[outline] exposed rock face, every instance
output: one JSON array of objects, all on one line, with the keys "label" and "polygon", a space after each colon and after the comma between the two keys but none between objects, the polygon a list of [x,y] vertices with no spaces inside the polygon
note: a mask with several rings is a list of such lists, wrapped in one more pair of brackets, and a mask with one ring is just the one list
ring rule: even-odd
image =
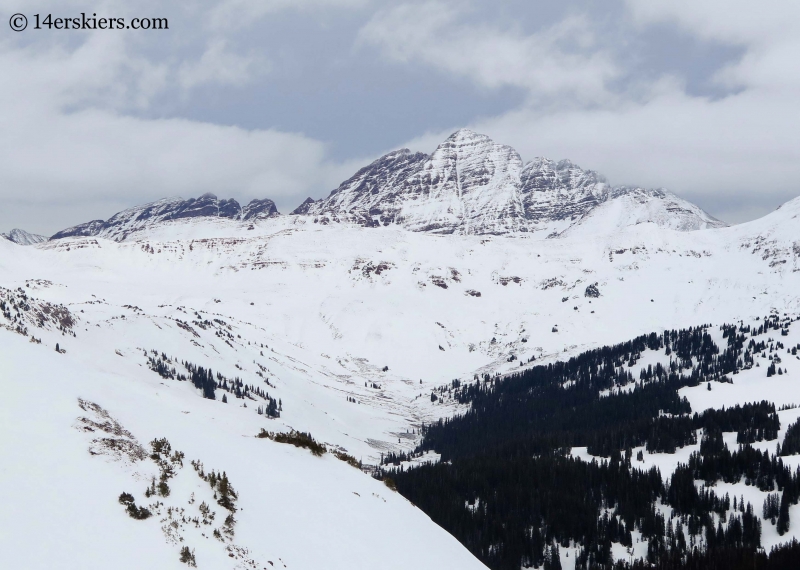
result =
[{"label": "exposed rock face", "polygon": [[[268,199],[264,199],[260,200],[253,200],[241,209],[241,218],[243,221],[252,220],[259,220],[268,218],[279,214],[279,213],[273,201]],[[236,203],[233,199],[232,202]]]},{"label": "exposed rock face", "polygon": [[6,234],[0,234],[0,236],[13,242],[19,245],[27,246],[28,245],[32,245],[46,241],[49,239],[45,236],[30,233],[21,229],[13,229]]},{"label": "exposed rock face", "polygon": [[442,233],[504,233],[521,229],[524,210],[520,198],[520,175],[523,165],[519,154],[510,147],[494,143],[489,137],[462,129],[450,136],[424,163],[419,170],[406,179],[403,190],[405,196],[410,197],[403,205],[400,219],[409,229]]},{"label": "exposed rock face", "polygon": [[242,208],[235,199],[220,200],[214,194],[208,193],[196,199],[165,199],[119,212],[106,221],[96,220],[65,229],[53,235],[50,239],[56,239],[77,236],[103,236],[120,241],[126,238],[129,234],[169,220],[200,217],[216,217],[247,221],[264,219],[278,214],[275,204],[270,199],[254,200]]},{"label": "exposed rock face", "polygon": [[609,197],[609,188],[604,178],[593,171],[582,169],[568,160],[554,161],[544,158],[537,158],[526,164],[521,174],[521,190],[525,207],[526,220],[569,220],[582,217],[599,204]]},{"label": "exposed rock face", "polygon": [[301,205],[291,212],[291,214],[298,215],[303,214],[307,214],[311,206],[315,201],[309,196]]},{"label": "exposed rock face", "polygon": [[325,199],[309,204],[304,213],[317,216],[328,215],[334,219],[374,226],[397,223],[415,231],[432,231],[440,233],[502,233],[517,229],[516,219],[523,215],[522,205],[517,198],[522,160],[512,148],[494,143],[487,137],[465,129],[454,133],[429,156],[403,149],[387,154],[359,171],[351,178],[344,182]]},{"label": "exposed rock face", "polygon": [[419,171],[427,157],[424,153],[412,153],[406,148],[387,154],[360,170],[352,177],[344,182],[325,199],[315,202],[309,198],[293,213],[316,215],[322,212],[329,212],[364,225],[387,225],[394,222],[404,202],[403,188],[406,180],[413,174]]},{"label": "exposed rock face", "polygon": [[315,216],[320,222],[347,221],[369,226],[397,224],[415,231],[467,234],[504,234],[518,232],[542,232],[554,237],[579,224],[600,205],[631,194],[630,204],[641,204],[642,200],[653,202],[646,210],[655,214],[652,220],[637,219],[635,223],[648,221],[682,230],[698,229],[725,225],[693,205],[666,191],[609,186],[603,177],[590,170],[584,170],[567,160],[557,162],[540,157],[524,165],[518,153],[510,147],[495,143],[488,137],[463,128],[450,136],[429,156],[404,149],[387,154],[359,171],[326,198],[316,201],[308,199],[292,213]]}]

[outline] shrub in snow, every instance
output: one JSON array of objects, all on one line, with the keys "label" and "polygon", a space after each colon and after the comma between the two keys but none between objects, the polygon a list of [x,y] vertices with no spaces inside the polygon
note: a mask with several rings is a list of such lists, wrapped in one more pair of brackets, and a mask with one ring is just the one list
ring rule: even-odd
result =
[{"label": "shrub in snow", "polygon": [[326,452],[325,446],[315,441],[312,436],[308,433],[292,430],[287,433],[274,433],[268,432],[262,428],[260,433],[255,437],[263,438],[267,438],[279,443],[287,443],[299,447],[308,449],[316,456],[320,456]]}]

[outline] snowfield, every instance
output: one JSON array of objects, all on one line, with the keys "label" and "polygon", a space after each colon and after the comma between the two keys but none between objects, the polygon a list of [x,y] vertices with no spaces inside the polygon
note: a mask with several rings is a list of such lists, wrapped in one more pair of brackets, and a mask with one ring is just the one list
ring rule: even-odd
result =
[{"label": "snowfield", "polygon": [[[262,428],[278,433],[296,429],[367,464],[378,464],[383,453],[413,450],[423,424],[459,412],[450,400],[431,402],[431,390],[454,379],[471,380],[477,374],[510,372],[653,331],[755,319],[771,312],[800,314],[800,198],[764,218],[740,226],[683,232],[650,222],[624,226],[618,221],[639,215],[638,205],[602,217],[603,207],[556,240],[522,233],[505,236],[435,235],[395,227],[369,228],[343,223],[315,224],[313,216],[281,216],[245,222],[221,218],[193,218],[161,223],[118,242],[99,237],[73,237],[24,247],[0,238],[0,297],[7,309],[0,316],[0,445],[3,515],[0,519],[0,568],[183,568],[178,552],[188,546],[200,568],[482,568],[467,550],[401,496],[329,452],[317,458],[307,450],[255,437]],[[766,379],[763,366],[735,376],[734,384],[685,390],[694,411],[765,399],[781,404],[800,403],[800,361],[786,357],[787,375]],[[218,390],[216,402],[205,398],[190,382],[165,378],[151,369],[152,358],[186,375],[185,361],[267,392],[283,407],[279,419],[257,413],[265,398],[242,399]],[[237,495],[233,524],[224,523],[231,511],[220,505],[206,474],[224,471]],[[139,506],[155,505],[148,520],[133,520],[117,498],[127,491]],[[151,458],[150,441],[164,437],[184,459]],[[169,496],[145,496],[146,489],[168,469]],[[658,465],[665,474],[683,457],[679,453],[664,459],[646,454],[644,466]],[[774,544],[771,526],[764,524],[764,546]],[[798,414],[781,411],[783,431]],[[790,342],[800,343],[800,328],[795,324]]]},{"label": "snowfield", "polygon": [[[178,551],[184,544],[194,551],[199,568],[348,568],[378,565],[385,568],[407,568],[409,560],[418,568],[482,568],[461,545],[398,494],[330,454],[318,458],[305,450],[253,437],[266,421],[235,406],[201,399],[184,385],[164,384],[156,374],[128,370],[109,358],[88,369],[83,362],[30,343],[21,336],[6,334],[0,346],[5,397],[2,402],[2,501],[0,566],[7,568],[181,568]],[[142,495],[158,469],[150,459],[131,461],[125,454],[91,442],[99,437],[114,438],[96,427],[89,433],[81,417],[99,423],[97,415],[80,407],[78,398],[100,405],[144,447],[155,438],[165,437],[187,457],[170,483],[170,497],[158,498],[164,505],[149,520],[139,521],[128,517],[116,498],[123,492],[132,493],[140,505],[156,501]],[[211,535],[228,513],[214,501],[212,489],[195,471],[189,461],[201,460],[206,470],[225,471],[239,497],[234,537],[221,540]],[[204,501],[217,514],[212,524],[181,523],[173,529],[167,508],[180,509],[184,518],[202,517],[200,506]],[[401,545],[414,545],[399,556]]]}]

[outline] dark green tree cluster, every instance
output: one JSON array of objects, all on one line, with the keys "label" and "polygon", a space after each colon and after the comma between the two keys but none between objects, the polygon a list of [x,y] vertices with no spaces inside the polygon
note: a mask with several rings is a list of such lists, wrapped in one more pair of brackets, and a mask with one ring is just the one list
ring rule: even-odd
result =
[{"label": "dark green tree cluster", "polygon": [[204,398],[215,400],[216,398],[215,392],[217,385],[212,371],[199,366],[195,366],[187,363],[186,367],[190,374],[190,379],[194,386],[202,391]]},{"label": "dark green tree cluster", "polygon": [[256,437],[270,439],[278,443],[285,443],[307,449],[312,452],[313,455],[320,456],[326,453],[327,449],[324,445],[318,442],[312,437],[310,433],[293,430],[289,432],[279,432],[275,433],[269,432],[262,428],[260,432]]},{"label": "dark green tree cluster", "polygon": [[786,456],[795,455],[800,453],[800,421],[797,421],[789,426],[785,435],[783,443],[780,449],[780,456]]},{"label": "dark green tree cluster", "polygon": [[151,453],[150,458],[156,463],[159,468],[160,473],[158,482],[153,478],[150,486],[145,493],[146,497],[157,495],[165,497],[170,495],[170,489],[167,481],[176,475],[176,469],[183,466],[184,453],[177,450],[173,451],[169,442],[166,438],[156,439],[151,442]]},{"label": "dark green tree cluster", "polygon": [[123,492],[119,497],[119,503],[126,507],[126,511],[130,517],[139,520],[144,520],[152,516],[152,512],[144,507],[137,507],[133,496],[127,492]]},{"label": "dark green tree cluster", "polygon": [[186,564],[190,567],[196,567],[196,560],[194,552],[190,550],[188,546],[184,546],[181,548],[179,561]]},{"label": "dark green tree cluster", "polygon": [[[679,551],[669,551],[662,556],[655,567],[659,570],[754,570],[793,570],[800,567],[800,545],[794,540],[788,544],[775,547],[768,553],[745,547],[735,548],[711,548],[703,550],[694,549],[685,554]],[[625,562],[619,562],[613,566],[614,570],[652,570],[653,564],[646,560],[636,561],[631,565]],[[596,565],[591,567],[585,566],[586,570],[598,570],[608,567]]]},{"label": "dark green tree cluster", "polygon": [[[788,320],[770,316],[754,328],[740,323],[721,327],[726,344],[718,348],[705,326],[642,336],[628,342],[588,351],[566,361],[537,366],[503,378],[489,376],[441,387],[435,393],[470,406],[463,415],[425,425],[421,445],[413,452],[390,453],[383,459],[384,473],[395,481],[398,489],[494,570],[554,566],[553,549],[577,548],[576,568],[629,568],[629,563],[612,563],[611,544],[630,545],[635,530],[648,542],[647,563],[663,568],[700,568],[714,552],[723,561],[747,551],[752,562],[761,540],[761,520],[753,506],[740,498],[718,495],[712,487],[716,481],[744,482],[766,492],[779,491],[780,500],[769,507],[779,533],[787,532],[789,506],[797,504],[800,475],[785,467],[780,458],[753,448],[750,443],[776,439],[781,425],[773,403],[764,401],[696,414],[678,391],[684,387],[731,381],[731,377],[781,348],[774,340],[754,338],[776,327],[785,331]],[[701,429],[700,449],[665,482],[657,470],[638,469],[635,462],[644,460],[642,448],[652,453],[670,453],[696,442]],[[428,450],[440,453],[443,462],[407,469],[399,465]],[[640,368],[635,379],[631,370],[648,350],[662,352],[670,361]],[[784,549],[757,560],[781,569],[782,560],[799,559],[792,549]],[[573,457],[567,450],[585,446],[590,454],[608,459],[586,463]],[[724,443],[723,432],[737,432],[738,449],[731,451]],[[673,506],[672,518],[665,519],[657,503]]]}]

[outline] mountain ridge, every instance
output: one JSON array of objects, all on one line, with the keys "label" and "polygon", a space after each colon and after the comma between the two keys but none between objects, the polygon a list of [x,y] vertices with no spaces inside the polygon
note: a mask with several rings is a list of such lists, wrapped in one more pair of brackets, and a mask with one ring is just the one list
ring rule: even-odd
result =
[{"label": "mountain ridge", "polygon": [[50,239],[81,236],[85,237],[94,236],[108,237],[118,241],[123,240],[130,234],[162,222],[186,218],[205,217],[215,217],[232,219],[250,222],[271,217],[279,214],[273,201],[268,199],[253,200],[243,207],[234,199],[221,200],[211,193],[206,193],[196,199],[168,198],[121,211],[107,220],[94,220],[62,230],[53,235]]},{"label": "mountain ridge", "polygon": [[[399,226],[411,231],[440,234],[487,235],[530,235],[552,238],[583,231],[606,232],[641,223],[649,223],[679,231],[690,231],[727,226],[693,204],[662,188],[650,189],[634,186],[611,186],[600,173],[580,167],[569,160],[556,161],[539,157],[525,163],[516,150],[468,129],[462,129],[452,134],[430,155],[404,148],[390,152],[361,168],[324,198],[315,201],[310,197],[292,211],[292,215],[313,217],[316,223],[352,223],[367,227]],[[167,198],[118,212],[107,220],[94,220],[59,231],[49,239],[98,236],[122,241],[132,234],[161,223],[186,218],[223,218],[250,223],[280,215],[271,199],[253,200],[243,207],[234,199],[223,200],[208,192],[196,199]],[[601,215],[608,211],[609,218],[604,222]]]}]

